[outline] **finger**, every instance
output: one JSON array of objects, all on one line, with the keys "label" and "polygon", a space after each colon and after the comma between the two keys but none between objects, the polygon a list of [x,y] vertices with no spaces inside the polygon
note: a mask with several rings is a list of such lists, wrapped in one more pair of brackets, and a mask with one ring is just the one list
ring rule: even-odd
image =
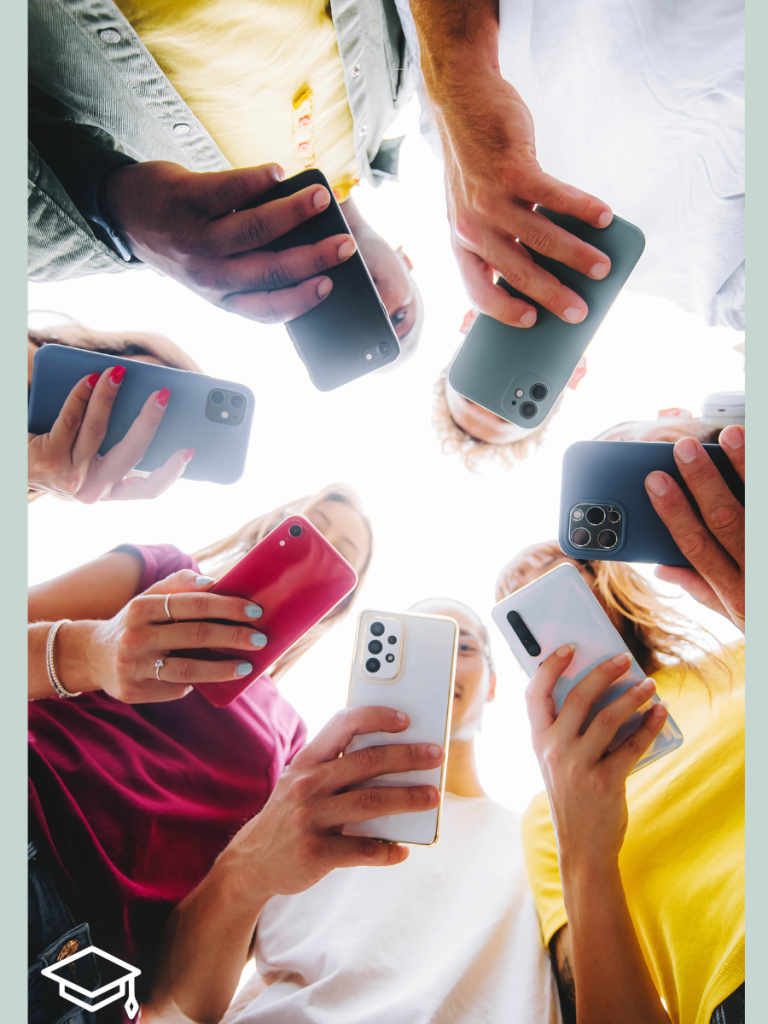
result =
[{"label": "finger", "polygon": [[494,283],[492,267],[476,254],[458,245],[454,245],[454,251],[468,295],[474,306],[481,312],[510,326],[527,328],[535,323],[537,316],[536,308],[524,300],[510,296],[501,286]]},{"label": "finger", "polygon": [[694,511],[679,485],[669,475],[655,470],[645,479],[646,491],[655,510],[666,526],[682,554],[701,575],[716,589],[727,586],[739,572],[738,567],[717,541],[713,534]]},{"label": "finger", "polygon": [[667,720],[667,710],[661,702],[653,705],[644,718],[642,723],[637,730],[624,740],[616,750],[609,755],[607,759],[620,777],[626,778],[638,762],[649,749],[664,727]]},{"label": "finger", "polygon": [[518,235],[521,242],[541,255],[558,261],[595,280],[602,280],[608,276],[611,266],[610,258],[597,249],[555,224],[540,213],[523,208],[519,212],[519,222]]},{"label": "finger", "polygon": [[542,172],[538,176],[531,177],[530,193],[519,197],[542,206],[554,212],[570,215],[597,228],[606,228],[614,217],[609,206],[601,200],[590,194],[563,182],[552,176]]},{"label": "finger", "polygon": [[245,626],[231,625],[206,620],[172,623],[156,627],[151,643],[160,649],[169,651],[178,650],[213,648],[233,649],[251,652],[262,649],[267,645],[268,639],[264,633]]},{"label": "finger", "polygon": [[226,171],[197,174],[191,182],[191,187],[200,203],[213,216],[227,215],[253,201],[275,186],[285,175],[281,167],[275,163]]},{"label": "finger", "polygon": [[329,836],[325,841],[325,858],[335,868],[362,866],[393,866],[406,860],[409,854],[408,847],[361,837],[345,836]]},{"label": "finger", "polygon": [[576,292],[562,284],[557,278],[535,262],[521,244],[510,237],[500,234],[489,240],[484,256],[488,261],[504,278],[510,286],[568,323],[580,323],[588,313],[587,304]]},{"label": "finger", "polygon": [[430,770],[440,766],[446,757],[440,745],[429,743],[411,743],[407,744],[382,744],[368,746],[344,755],[326,764],[324,769],[315,774],[317,792],[337,792],[379,776],[411,771]]},{"label": "finger", "polygon": [[745,428],[740,426],[732,425],[724,428],[719,437],[719,442],[743,483],[745,479]]},{"label": "finger", "polygon": [[126,368],[122,366],[115,366],[103,372],[95,385],[72,450],[72,457],[75,464],[89,464],[96,454],[106,434],[113,405],[126,372]]},{"label": "finger", "polygon": [[107,481],[113,484],[118,482],[138,464],[144,456],[162,420],[171,397],[171,392],[167,387],[150,394],[141,410],[122,440],[113,446],[101,461],[98,467],[97,477],[102,484]]},{"label": "finger", "polygon": [[147,620],[156,624],[202,620],[224,619],[234,623],[241,622],[254,622],[260,618],[263,613],[262,607],[256,603],[236,596],[227,596],[198,591],[156,595],[145,594],[142,599],[146,612]]},{"label": "finger", "polygon": [[632,717],[652,696],[656,689],[655,679],[647,678],[631,687],[604,708],[600,710],[586,730],[582,742],[582,750],[595,761],[603,757],[614,739],[620,727]]},{"label": "finger", "polygon": [[181,699],[189,694],[193,690],[192,686],[165,682],[156,680],[153,673],[152,679],[144,683],[135,685],[129,693],[124,689],[118,699],[125,703],[136,704],[158,703]]},{"label": "finger", "polygon": [[333,284],[329,277],[312,278],[292,287],[271,292],[236,293],[224,296],[218,304],[221,308],[258,322],[270,324],[281,323],[292,320],[316,306],[330,294]]},{"label": "finger", "polygon": [[532,677],[526,690],[526,701],[528,717],[531,725],[534,740],[553,724],[556,717],[554,701],[552,694],[555,685],[562,674],[571,662],[575,648],[573,643],[561,647],[543,661]]},{"label": "finger", "polygon": [[312,185],[290,196],[274,200],[252,209],[238,210],[213,222],[207,229],[206,240],[210,252],[216,256],[223,257],[264,247],[300,224],[326,210],[330,202],[330,194],[323,185]]},{"label": "finger", "polygon": [[439,804],[439,792],[435,786],[410,786],[396,787],[382,786],[361,789],[335,796],[325,802],[316,820],[323,827],[329,827],[368,820],[378,817],[406,813],[416,813],[430,810]]},{"label": "finger", "polygon": [[736,561],[741,567],[744,563],[744,547],[745,517],[744,508],[731,491],[710,457],[698,440],[688,436],[677,442],[673,450],[678,469],[695,500],[706,524],[722,546]]},{"label": "finger", "polygon": [[410,720],[406,714],[387,707],[373,706],[344,709],[338,712],[316,737],[297,754],[292,763],[299,768],[316,766],[322,763],[335,760],[349,745],[355,736],[378,732],[396,733],[401,732],[408,726]]},{"label": "finger", "polygon": [[50,431],[50,440],[53,447],[58,451],[65,452],[69,455],[82,425],[83,419],[95,386],[99,379],[99,373],[93,373],[77,383],[67,397]]},{"label": "finger", "polygon": [[357,249],[354,239],[348,235],[335,235],[316,244],[297,247],[277,253],[263,251],[251,253],[226,261],[224,269],[227,279],[222,285],[222,291],[228,293],[274,291],[282,290],[317,275],[349,259]]},{"label": "finger", "polygon": [[149,499],[157,497],[171,487],[184,473],[194,454],[195,449],[183,449],[172,454],[162,466],[146,476],[140,475],[133,476],[129,474],[124,477],[113,486],[106,500],[122,500]]},{"label": "finger", "polygon": [[597,698],[605,692],[610,685],[626,674],[631,662],[631,656],[625,652],[602,663],[585,676],[567,695],[560,710],[555,727],[568,739],[572,739],[579,735]]},{"label": "finger", "polygon": [[[253,665],[246,660],[208,661],[170,657],[165,657],[162,666],[157,670],[160,682],[167,683],[180,684],[184,686],[221,682],[241,679],[254,671]],[[151,673],[155,675],[154,666]]]},{"label": "finger", "polygon": [[[212,577],[203,575],[191,569],[182,569],[147,588],[141,596],[142,601],[148,596],[156,594],[176,594],[186,592],[198,593],[208,590],[217,581]],[[148,611],[150,606],[143,603],[142,607]],[[153,621],[147,613],[145,621]]]},{"label": "finger", "polygon": [[728,615],[724,607],[716,593],[707,581],[695,570],[682,567],[657,565],[654,570],[654,575],[659,579],[665,582],[678,585],[696,601],[716,612],[723,615]]}]

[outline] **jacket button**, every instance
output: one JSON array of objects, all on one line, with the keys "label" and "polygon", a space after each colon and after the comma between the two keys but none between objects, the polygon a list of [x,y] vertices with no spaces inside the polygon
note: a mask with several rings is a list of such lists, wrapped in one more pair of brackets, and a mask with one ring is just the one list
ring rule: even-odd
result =
[{"label": "jacket button", "polygon": [[99,31],[100,39],[104,42],[110,44],[114,44],[121,41],[121,35],[115,28],[108,28]]},{"label": "jacket button", "polygon": [[173,126],[173,131],[178,135],[184,135],[188,134],[191,130],[189,124],[185,123],[178,123]]},{"label": "jacket button", "polygon": [[71,939],[64,944],[57,957],[57,962],[66,959],[75,954],[78,950],[80,945],[79,940],[75,939]]}]

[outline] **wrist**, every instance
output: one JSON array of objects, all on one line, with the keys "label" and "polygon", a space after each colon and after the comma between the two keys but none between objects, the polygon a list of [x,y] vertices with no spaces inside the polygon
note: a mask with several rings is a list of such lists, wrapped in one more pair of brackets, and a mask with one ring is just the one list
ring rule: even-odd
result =
[{"label": "wrist", "polygon": [[267,883],[264,862],[258,851],[253,849],[252,845],[239,841],[242,833],[253,822],[249,822],[234,838],[217,859],[208,878],[216,887],[230,906],[239,906],[249,916],[257,917],[265,905],[276,893]]},{"label": "wrist", "polygon": [[564,887],[576,892],[583,891],[592,891],[595,885],[604,886],[612,881],[621,880],[617,855],[607,856],[581,851],[575,854],[561,851],[559,855],[559,863],[561,878]]},{"label": "wrist", "polygon": [[57,632],[53,654],[57,675],[64,689],[70,692],[91,692],[101,689],[94,671],[96,651],[93,642],[93,634],[96,623],[89,620],[81,620],[63,624]]}]

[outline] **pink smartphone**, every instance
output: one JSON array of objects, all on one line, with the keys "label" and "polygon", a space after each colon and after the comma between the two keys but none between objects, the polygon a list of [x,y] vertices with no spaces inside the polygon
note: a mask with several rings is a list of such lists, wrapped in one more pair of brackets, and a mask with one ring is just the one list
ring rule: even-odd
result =
[{"label": "pink smartphone", "polygon": [[[210,593],[241,597],[258,604],[263,610],[262,616],[252,625],[268,637],[265,647],[248,653],[247,657],[253,666],[253,673],[240,679],[217,683],[200,684],[196,688],[215,707],[226,707],[354,589],[358,576],[353,568],[306,518],[296,515],[287,518],[249,552],[215,584]],[[243,659],[243,650],[212,649],[204,651],[184,651],[184,655],[208,660]]]}]

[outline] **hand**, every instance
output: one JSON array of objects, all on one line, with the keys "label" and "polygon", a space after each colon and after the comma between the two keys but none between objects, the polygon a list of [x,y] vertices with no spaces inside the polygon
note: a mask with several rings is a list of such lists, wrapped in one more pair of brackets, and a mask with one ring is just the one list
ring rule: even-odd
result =
[{"label": "hand", "polygon": [[100,375],[95,373],[79,382],[70,393],[49,433],[41,435],[28,434],[28,483],[31,488],[56,493],[89,504],[102,500],[118,500],[154,498],[169,488],[182,474],[194,454],[194,449],[178,450],[160,467],[148,475],[131,473],[145,454],[163,417],[170,395],[167,388],[151,393],[142,410],[123,439],[112,447],[106,455],[100,457],[98,450],[106,434],[113,404],[126,371],[126,367],[116,366]]},{"label": "hand", "polygon": [[409,855],[406,847],[369,838],[340,835],[342,825],[388,815],[429,810],[437,805],[440,796],[434,786],[375,787],[349,790],[380,775],[435,768],[444,761],[444,751],[434,744],[400,744],[373,746],[339,757],[356,735],[378,732],[398,733],[408,727],[408,715],[385,707],[360,707],[339,712],[315,739],[299,752],[279,780],[264,809],[238,833],[226,852],[235,878],[242,872],[246,889],[259,901],[278,894],[295,894],[308,889],[335,868],[358,866],[388,866],[401,863]]},{"label": "hand", "polygon": [[655,680],[647,679],[633,686],[599,712],[582,735],[582,730],[596,699],[627,671],[631,660],[628,654],[604,662],[582,679],[568,694],[557,717],[552,694],[553,688],[573,657],[574,645],[566,645],[547,658],[533,676],[526,692],[528,714],[532,729],[533,745],[550,799],[561,864],[587,861],[608,867],[616,862],[627,828],[626,780],[631,771],[659,734],[666,720],[666,710],[662,704],[654,704],[637,730],[623,741],[612,753],[606,753],[619,728],[649,700],[655,691]]},{"label": "hand", "polygon": [[336,235],[317,243],[275,253],[268,251],[269,243],[327,207],[331,197],[323,185],[310,186],[290,197],[275,200],[255,209],[242,209],[277,184],[284,174],[276,164],[214,173],[192,173],[176,163],[152,161],[118,167],[108,176],[104,194],[111,215],[126,235],[136,256],[221,308],[260,322],[275,323],[291,320],[314,307],[332,291],[331,278],[317,275],[349,258],[356,251],[352,235]]},{"label": "hand", "polygon": [[[104,621],[74,622],[62,627],[57,638],[57,662],[62,684],[71,691],[102,689],[117,700],[128,703],[146,703],[178,699],[190,693],[192,685],[233,680],[252,673],[253,668],[248,656],[267,643],[266,635],[254,630],[252,623],[263,610],[241,598],[206,593],[216,581],[189,570],[182,570],[159,582],[131,601],[114,618]],[[244,651],[242,660],[207,661],[174,656],[175,651],[208,648],[236,649]],[[157,679],[155,666],[156,660],[164,660]],[[171,595],[167,606],[173,620],[166,613],[166,595]],[[209,620],[228,620],[229,625]]]},{"label": "hand", "polygon": [[[740,502],[735,498],[699,441],[689,437],[677,442],[673,450],[677,466],[701,513],[701,517],[695,512],[679,485],[667,474],[657,471],[646,477],[646,489],[654,509],[666,525],[683,555],[690,561],[693,568],[658,566],[655,573],[659,579],[679,585],[697,601],[728,618],[744,633],[745,627],[745,511]],[[723,450],[743,482],[745,478],[745,432],[742,426],[728,426],[721,432],[719,440]]]}]

